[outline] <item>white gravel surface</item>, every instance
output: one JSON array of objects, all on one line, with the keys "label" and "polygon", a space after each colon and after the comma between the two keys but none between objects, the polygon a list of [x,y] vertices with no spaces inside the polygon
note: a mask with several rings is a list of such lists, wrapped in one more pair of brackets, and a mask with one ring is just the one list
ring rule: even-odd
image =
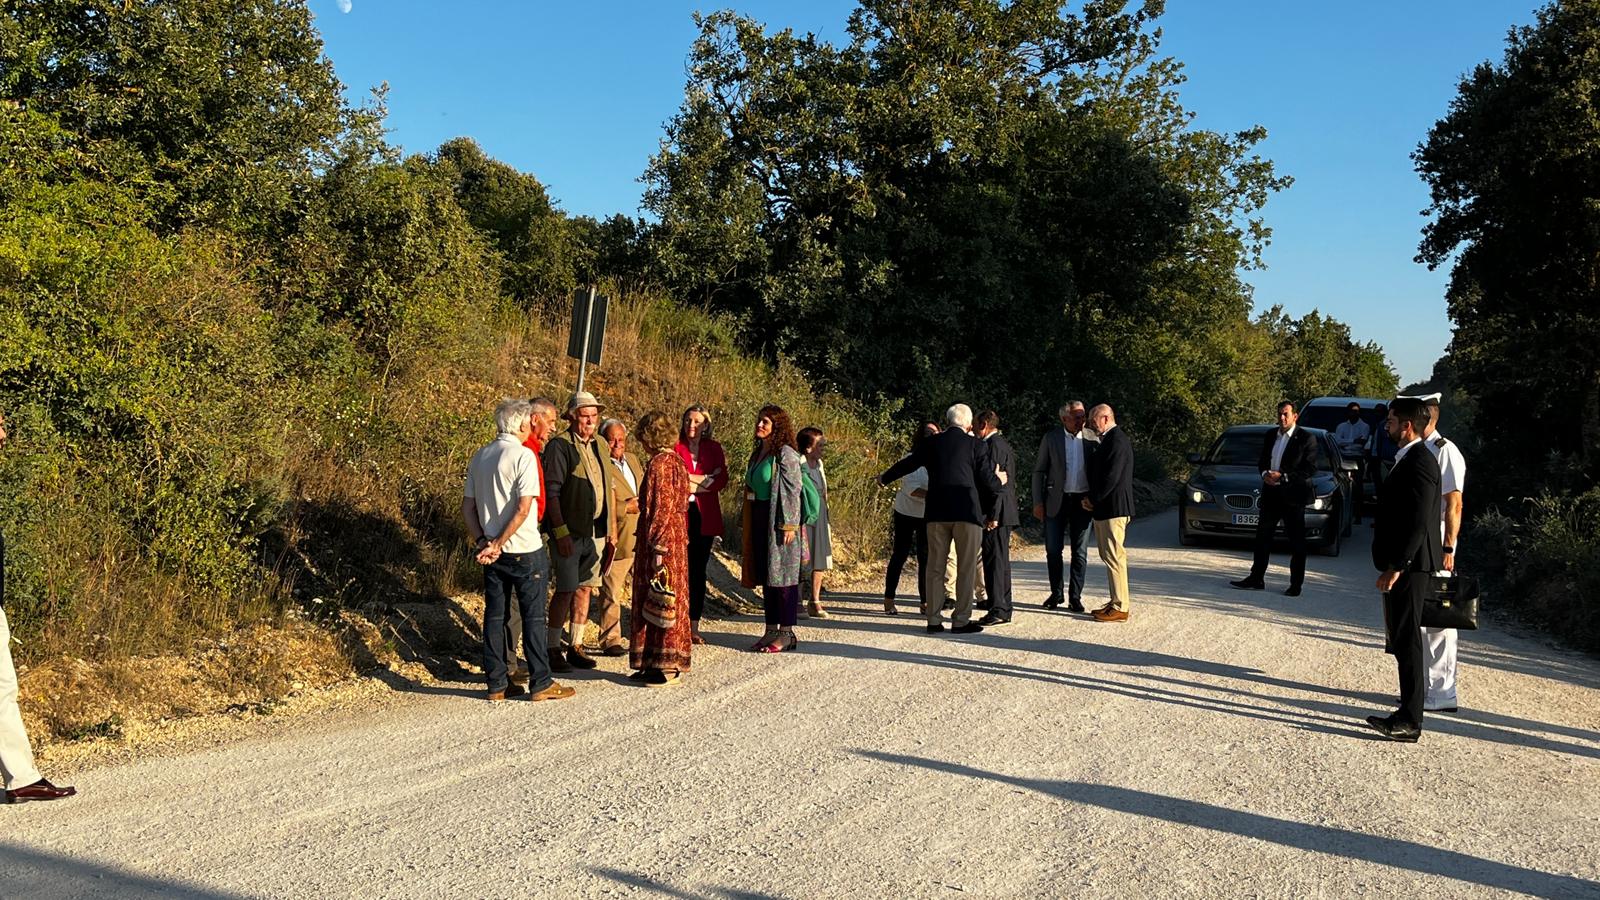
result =
[{"label": "white gravel surface", "polygon": [[[1421,744],[1387,744],[1363,726],[1365,715],[1390,711],[1397,676],[1383,651],[1365,527],[1338,558],[1312,558],[1305,597],[1284,598],[1285,569],[1275,564],[1266,593],[1229,589],[1248,565],[1244,548],[1177,548],[1172,513],[1135,523],[1130,532],[1133,620],[1113,625],[1039,608],[1046,582],[1037,550],[1017,562],[1018,616],[1014,625],[963,638],[926,635],[912,601],[897,620],[884,617],[872,591],[833,600],[834,620],[801,622],[799,652],[774,656],[740,652],[761,628],[754,620],[710,623],[710,639],[683,686],[653,690],[625,683],[619,660],[572,679],[578,697],[557,703],[483,703],[478,685],[437,686],[364,712],[313,718],[226,746],[79,773],[78,799],[0,808],[0,895],[8,898],[147,897],[1086,897],[1600,896],[1600,664],[1497,625],[1462,637],[1461,713],[1429,717]],[[1087,599],[1104,602],[1105,577],[1092,551]]]}]

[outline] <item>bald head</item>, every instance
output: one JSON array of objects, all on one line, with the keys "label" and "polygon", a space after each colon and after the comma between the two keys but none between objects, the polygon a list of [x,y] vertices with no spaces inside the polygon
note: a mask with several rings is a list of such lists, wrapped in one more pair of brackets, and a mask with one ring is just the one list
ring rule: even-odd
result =
[{"label": "bald head", "polygon": [[1109,404],[1101,403],[1090,409],[1088,415],[1088,425],[1099,433],[1103,433],[1116,425],[1114,410]]}]

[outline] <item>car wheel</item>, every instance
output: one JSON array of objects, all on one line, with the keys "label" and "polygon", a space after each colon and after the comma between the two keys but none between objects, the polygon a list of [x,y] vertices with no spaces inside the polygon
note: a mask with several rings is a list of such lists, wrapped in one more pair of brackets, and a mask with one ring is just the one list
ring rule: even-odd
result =
[{"label": "car wheel", "polygon": [[1180,521],[1178,529],[1178,542],[1181,546],[1188,547],[1197,545],[1197,539],[1188,532]]},{"label": "car wheel", "polygon": [[[1347,528],[1334,527],[1329,529],[1330,537],[1317,549],[1322,556],[1337,557],[1341,552],[1342,534],[1348,532]],[[1342,506],[1336,506],[1332,511],[1331,520],[1340,523],[1343,510]]]}]

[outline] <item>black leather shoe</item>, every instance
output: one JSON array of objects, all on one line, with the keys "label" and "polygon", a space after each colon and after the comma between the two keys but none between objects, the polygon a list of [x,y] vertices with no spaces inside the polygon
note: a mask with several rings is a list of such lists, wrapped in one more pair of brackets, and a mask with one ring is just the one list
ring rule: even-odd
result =
[{"label": "black leather shoe", "polygon": [[1421,732],[1421,728],[1393,717],[1368,716],[1366,720],[1370,727],[1382,734],[1387,739],[1398,742],[1411,743],[1418,742]]},{"label": "black leather shoe", "polygon": [[984,626],[978,622],[969,622],[965,625],[952,627],[952,632],[958,634],[968,634],[979,633],[984,630]]},{"label": "black leather shoe", "polygon": [[981,611],[988,611],[993,609],[993,602],[989,600],[974,602],[974,609]]},{"label": "black leather shoe", "polygon": [[1042,603],[1044,609],[1054,609],[1058,608],[1063,604],[1063,600],[1059,597],[1052,596]]},{"label": "black leather shoe", "polygon": [[1083,614],[1087,612],[1086,608],[1082,604],[1081,602],[1071,602],[1068,607],[1068,612]]},{"label": "black leather shoe", "polygon": [[613,657],[620,657],[628,655],[629,650],[627,645],[623,644],[614,644],[603,648],[602,652],[604,656]]},{"label": "black leather shoe", "polygon": [[586,654],[576,647],[572,647],[567,652],[566,656],[569,663],[572,667],[579,669],[593,669],[597,667],[597,662]]},{"label": "black leather shoe", "polygon": [[931,634],[936,633],[940,633],[946,631],[946,626],[942,623],[931,624],[927,626],[927,632]]},{"label": "black leather shoe", "polygon": [[566,654],[559,650],[551,650],[548,655],[549,666],[554,673],[569,673],[573,671],[573,667],[567,660]]},{"label": "black leather shoe", "polygon": [[1247,577],[1243,579],[1228,581],[1232,587],[1239,589],[1262,590],[1265,586],[1263,581],[1258,580]]},{"label": "black leather shoe", "polygon": [[1007,618],[998,617],[995,613],[991,612],[979,620],[978,624],[983,627],[997,627],[1011,624],[1011,620]]},{"label": "black leather shoe", "polygon": [[4,792],[4,802],[8,804],[37,801],[46,801],[62,799],[76,795],[75,787],[58,787],[52,784],[48,780],[42,779],[32,784]]},{"label": "black leather shoe", "polygon": [[1299,597],[1302,593],[1302,589],[1299,585],[1288,587],[1283,593],[1287,596],[1292,597]]}]

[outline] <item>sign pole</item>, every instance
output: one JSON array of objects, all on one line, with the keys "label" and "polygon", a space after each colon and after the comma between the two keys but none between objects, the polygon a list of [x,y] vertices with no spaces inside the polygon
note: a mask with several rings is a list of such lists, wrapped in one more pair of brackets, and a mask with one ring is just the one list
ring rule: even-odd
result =
[{"label": "sign pole", "polygon": [[579,369],[576,392],[581,393],[584,388],[587,360],[589,354],[592,323],[596,292],[595,288],[591,283],[588,293],[588,298],[585,311]]}]

